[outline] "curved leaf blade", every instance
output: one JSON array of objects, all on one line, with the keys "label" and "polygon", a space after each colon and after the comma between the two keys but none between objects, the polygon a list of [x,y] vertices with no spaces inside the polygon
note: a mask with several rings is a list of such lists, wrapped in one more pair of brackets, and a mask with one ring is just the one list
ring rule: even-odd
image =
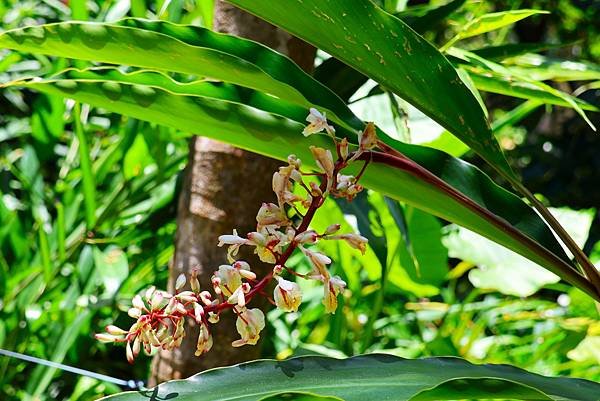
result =
[{"label": "curved leaf blade", "polygon": [[519,10],[514,10],[485,14],[469,22],[458,34],[459,39],[462,39],[475,36],[492,31],[517,22],[533,15],[540,14],[548,14],[548,11],[527,9],[521,9]]},{"label": "curved leaf blade", "polygon": [[317,107],[327,111],[330,118],[345,127],[360,130],[364,125],[350,110],[341,99],[325,86],[307,74],[289,58],[259,43],[193,26],[177,25],[169,22],[134,19],[125,19],[116,24],[75,21],[42,25],[15,29],[0,34],[0,47],[35,53],[85,60],[127,65],[164,71],[172,71],[210,78],[239,85],[264,92],[305,107]]},{"label": "curved leaf blade", "polygon": [[[522,255],[543,266],[594,296],[594,291],[581,275],[571,268],[568,258],[549,230],[536,214],[516,196],[497,186],[479,170],[469,164],[436,150],[397,142],[394,147],[410,159],[399,170],[374,162],[367,170],[363,183],[372,189],[470,229]],[[203,128],[201,134],[257,153],[284,160],[292,150],[310,166],[314,168],[308,145],[332,147],[326,136],[318,135],[304,138],[300,133],[305,125],[299,121],[285,117],[231,101],[208,97],[174,94],[161,88],[121,82],[110,82],[119,86],[118,95],[107,81],[79,80],[34,81],[14,83],[51,94],[57,94],[123,114],[190,132]],[[265,96],[261,106],[270,106]]]},{"label": "curved leaf blade", "polygon": [[380,400],[409,401],[424,401],[462,399],[466,396],[470,398],[507,398],[527,400],[595,401],[600,390],[600,384],[580,379],[554,378],[537,375],[508,365],[475,365],[458,358],[434,358],[411,360],[383,354],[372,354],[343,359],[310,356],[290,359],[285,361],[261,360],[206,371],[184,380],[177,380],[165,383],[147,392],[128,392],[103,398],[108,401],[128,401],[147,400],[148,394],[154,394],[156,398],[175,397],[180,401],[226,400],[252,401],[283,392],[308,391],[317,395],[338,397],[347,401]]},{"label": "curved leaf blade", "polygon": [[378,82],[412,104],[448,130],[468,145],[494,167],[508,177],[515,177],[491,132],[483,111],[469,90],[460,79],[456,71],[448,61],[438,50],[399,19],[385,12],[370,1],[304,0],[280,0],[276,2],[265,0],[230,0],[228,1],[286,30],[332,55]]}]

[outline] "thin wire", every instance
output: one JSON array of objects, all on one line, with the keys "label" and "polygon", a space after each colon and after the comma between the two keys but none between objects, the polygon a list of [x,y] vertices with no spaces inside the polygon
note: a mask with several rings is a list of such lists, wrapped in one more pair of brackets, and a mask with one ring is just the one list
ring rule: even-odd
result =
[{"label": "thin wire", "polygon": [[93,378],[99,380],[112,383],[124,387],[132,389],[144,389],[144,385],[142,381],[126,380],[116,378],[106,375],[97,373],[79,368],[74,367],[51,361],[46,360],[31,356],[11,351],[0,349],[0,355],[20,359],[25,361],[47,366],[76,374]]}]

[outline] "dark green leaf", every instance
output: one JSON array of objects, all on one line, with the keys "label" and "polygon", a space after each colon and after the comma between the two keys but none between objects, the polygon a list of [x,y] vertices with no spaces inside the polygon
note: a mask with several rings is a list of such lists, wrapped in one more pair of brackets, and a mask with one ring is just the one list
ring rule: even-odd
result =
[{"label": "dark green leaf", "polygon": [[508,398],[526,400],[595,401],[600,391],[600,384],[579,379],[551,378],[533,374],[523,370],[505,365],[475,365],[458,358],[435,358],[416,360],[403,359],[391,355],[373,354],[344,359],[334,359],[323,357],[303,357],[282,361],[265,360],[250,362],[226,368],[211,369],[185,380],[178,380],[162,384],[152,390],[124,393],[102,399],[114,401],[142,401],[154,396],[157,400],[175,398],[179,401],[226,400],[252,401],[283,392],[306,391],[322,396],[333,396],[349,401],[382,400],[406,401],[451,400],[465,398]]}]

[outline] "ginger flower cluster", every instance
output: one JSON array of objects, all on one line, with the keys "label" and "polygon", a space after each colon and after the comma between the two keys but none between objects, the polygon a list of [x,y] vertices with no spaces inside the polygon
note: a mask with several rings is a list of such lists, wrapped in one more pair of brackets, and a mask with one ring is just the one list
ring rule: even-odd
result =
[{"label": "ginger flower cluster", "polygon": [[[197,356],[209,351],[213,343],[210,325],[218,323],[220,314],[229,308],[237,316],[236,327],[240,337],[231,344],[235,347],[256,344],[265,325],[265,314],[258,308],[250,308],[249,304],[255,296],[263,296],[285,312],[296,312],[302,301],[301,287],[289,278],[294,276],[319,282],[323,287],[323,305],[327,313],[335,313],[338,305],[338,296],[347,285],[341,278],[330,273],[328,267],[332,262],[330,258],[313,247],[321,240],[340,240],[365,254],[367,239],[355,233],[339,233],[340,224],[332,224],[323,232],[316,232],[310,225],[317,211],[329,195],[352,200],[363,188],[358,182],[368,163],[368,158],[357,176],[341,174],[344,168],[377,145],[374,125],[369,123],[359,135],[359,145],[356,151],[350,152],[347,139],[337,140],[334,128],[327,121],[325,115],[313,108],[307,118],[308,125],[302,133],[306,136],[323,132],[332,138],[337,156],[336,160],[329,149],[311,146],[310,150],[319,171],[315,173],[302,171],[302,161],[293,155],[289,156],[286,164],[273,174],[272,186],[277,202],[262,203],[256,216],[256,230],[241,236],[234,228],[232,233],[219,236],[217,246],[227,246],[227,264],[220,265],[211,276],[212,289],[201,289],[196,269],[187,279],[182,273],[176,281],[174,294],[153,287],[134,297],[127,315],[136,320],[128,331],[112,325],[106,327],[106,333],[95,334],[98,340],[106,342],[126,343],[126,357],[131,364],[143,348],[148,355],[159,349],[170,350],[180,346],[190,323],[199,326],[196,350]],[[258,278],[247,261],[237,259],[241,247],[250,247],[262,262],[274,266],[264,277]],[[307,274],[300,274],[285,264],[296,249],[306,257],[312,268]],[[266,286],[273,281],[275,285],[271,298],[266,292]],[[189,289],[183,290],[189,280]]]}]

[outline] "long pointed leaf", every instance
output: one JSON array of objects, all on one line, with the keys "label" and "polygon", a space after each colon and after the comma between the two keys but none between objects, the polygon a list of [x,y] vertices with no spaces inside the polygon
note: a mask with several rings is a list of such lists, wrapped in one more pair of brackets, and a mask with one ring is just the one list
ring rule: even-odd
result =
[{"label": "long pointed leaf", "polygon": [[258,90],[305,107],[315,106],[327,111],[330,118],[339,124],[358,130],[362,128],[362,122],[352,113],[338,96],[306,73],[288,58],[261,44],[248,40],[215,32],[199,27],[178,25],[162,21],[152,21],[133,19],[125,19],[116,24],[81,22],[77,21],[51,24],[16,29],[0,34],[0,47],[64,57],[128,65],[159,70],[186,73],[232,83]]},{"label": "long pointed leaf", "polygon": [[180,401],[228,400],[253,401],[288,392],[309,392],[322,396],[333,396],[349,401],[362,401],[366,400],[425,401],[451,400],[467,398],[479,399],[486,398],[500,399],[580,401],[596,401],[600,388],[600,384],[580,379],[552,378],[538,375],[506,365],[475,365],[458,358],[434,358],[411,360],[383,354],[371,354],[341,360],[323,357],[301,357],[284,361],[260,360],[223,368],[212,369],[186,379],[167,382],[153,389],[141,392],[128,392],[103,398],[112,401],[136,401],[174,398]]},{"label": "long pointed leaf", "polygon": [[459,78],[456,71],[448,61],[438,50],[399,19],[387,13],[370,1],[305,0],[227,0],[232,3],[284,29],[327,52],[378,82],[412,104],[455,135],[506,176],[515,178],[491,132],[483,111],[472,94]]},{"label": "long pointed leaf", "polygon": [[[468,164],[436,150],[395,142],[395,148],[409,158],[395,169],[376,163],[370,166],[364,178],[365,185],[393,198],[404,201],[428,212],[471,229],[505,246],[545,267],[591,294],[593,290],[583,278],[570,267],[568,259],[548,229],[534,212],[517,197],[497,186],[479,170]],[[189,132],[196,132],[273,158],[284,159],[292,151],[302,158],[308,166],[314,166],[308,149],[309,145],[331,147],[330,143],[325,136],[320,135],[304,138],[300,133],[303,127],[301,122],[234,102],[204,96],[175,94],[160,88],[130,83],[86,80],[69,80],[45,81],[35,80],[16,84],[53,94],[58,94],[141,119],[177,128]]]}]

